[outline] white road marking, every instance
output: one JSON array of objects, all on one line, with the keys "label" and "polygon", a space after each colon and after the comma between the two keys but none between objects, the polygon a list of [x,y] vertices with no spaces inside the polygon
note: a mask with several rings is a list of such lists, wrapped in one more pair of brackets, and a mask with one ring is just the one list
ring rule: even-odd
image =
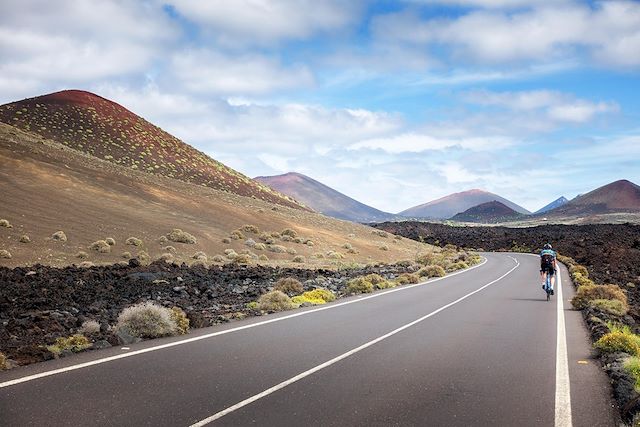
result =
[{"label": "white road marking", "polygon": [[555,427],[572,427],[571,399],[570,396],[570,383],[568,362],[566,338],[566,333],[563,302],[561,272],[558,270],[556,291],[557,297],[557,337],[556,360],[556,379],[555,402]]},{"label": "white road marking", "polygon": [[504,278],[516,269],[521,264],[514,258],[510,256],[508,257],[515,261],[516,265],[503,275],[496,279],[444,306],[422,317],[368,342],[317,366],[301,373],[276,385],[208,417],[191,425],[190,427],[200,427],[208,424],[224,416],[256,401],[290,385],[310,375],[334,364],[394,335],[423,321],[460,302],[481,291]]},{"label": "white road marking", "polygon": [[333,309],[346,305],[363,302],[369,299],[376,298],[392,293],[397,292],[404,291],[415,287],[433,283],[439,281],[470,271],[483,265],[488,261],[485,257],[481,263],[470,268],[446,275],[446,276],[415,284],[396,288],[364,297],[352,300],[319,307],[315,309],[300,312],[238,327],[172,342],[99,359],[27,376],[10,380],[0,383],[0,388],[7,387],[34,380],[92,366],[142,354],[182,345],[214,337],[285,320],[300,316],[304,316],[321,311]]}]

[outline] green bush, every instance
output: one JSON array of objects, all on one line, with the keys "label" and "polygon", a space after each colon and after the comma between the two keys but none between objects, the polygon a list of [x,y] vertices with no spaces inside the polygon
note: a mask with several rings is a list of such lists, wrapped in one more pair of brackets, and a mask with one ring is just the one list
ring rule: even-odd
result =
[{"label": "green bush", "polygon": [[73,352],[79,352],[90,347],[91,345],[90,341],[84,336],[80,334],[75,334],[69,337],[60,337],[56,339],[54,344],[47,347],[48,350],[56,355],[60,354],[65,350],[69,350]]},{"label": "green bush", "polygon": [[305,292],[302,296],[307,296],[308,298],[315,299],[320,299],[326,302],[333,302],[336,298],[334,293],[327,289],[321,288],[317,288],[310,291]]},{"label": "green bush", "polygon": [[296,307],[288,296],[284,293],[278,290],[274,290],[262,295],[258,300],[258,307],[260,310],[276,312],[279,311],[283,311],[292,309]]},{"label": "green bush", "polygon": [[591,285],[595,285],[595,283],[591,280],[581,274],[581,273],[577,272],[572,275],[572,279],[574,283],[576,286]]},{"label": "green bush", "polygon": [[571,301],[572,305],[577,309],[581,310],[587,307],[590,301],[600,299],[618,300],[622,303],[624,310],[628,310],[628,303],[627,298],[623,290],[619,286],[610,284],[608,285],[603,285],[587,284],[578,287],[576,294]]},{"label": "green bush", "polygon": [[581,274],[584,278],[588,278],[589,274],[587,268],[581,265],[574,264],[576,265],[571,265],[569,268],[569,272],[572,276],[573,274],[577,273]]},{"label": "green bush", "polygon": [[296,305],[297,306],[307,303],[314,305],[319,305],[324,304],[327,302],[322,299],[309,297],[308,295],[303,294],[301,295],[295,296],[291,298],[292,303]]},{"label": "green bush", "polygon": [[303,286],[300,281],[292,277],[286,277],[278,280],[275,284],[274,289],[282,292],[289,295],[295,295],[299,294],[303,292]]},{"label": "green bush", "polygon": [[428,266],[421,268],[418,272],[419,277],[425,277],[430,278],[439,277],[443,277],[447,274],[445,270],[441,265],[428,265]]},{"label": "green bush", "polygon": [[606,353],[617,352],[624,352],[629,354],[635,356],[640,354],[640,337],[627,331],[619,330],[615,330],[602,336],[594,345],[599,350]]},{"label": "green bush", "polygon": [[634,387],[636,392],[640,393],[640,357],[632,356],[625,361],[624,366],[625,370],[631,375],[634,380]]},{"label": "green bush", "polygon": [[596,299],[588,301],[588,305],[600,311],[617,316],[623,316],[627,313],[628,309],[622,301],[615,299]]},{"label": "green bush", "polygon": [[116,330],[123,330],[133,336],[143,338],[153,338],[165,336],[172,336],[178,334],[178,327],[176,323],[172,318],[172,311],[168,308],[157,305],[149,300],[138,304],[127,307],[119,314],[116,326]]},{"label": "green bush", "polygon": [[178,335],[179,334],[187,334],[189,329],[189,320],[184,312],[181,308],[177,307],[172,307],[171,310],[170,317],[176,325]]},{"label": "green bush", "polygon": [[130,237],[126,239],[125,244],[128,245],[139,247],[143,245],[143,241],[142,240],[135,237]]},{"label": "green bush", "polygon": [[197,243],[197,239],[189,233],[180,229],[174,229],[169,233],[165,236],[171,241],[181,243],[189,244],[193,244]]},{"label": "green bush", "polygon": [[369,293],[373,292],[374,285],[364,277],[357,277],[350,280],[347,284],[346,291],[348,294],[352,294]]}]

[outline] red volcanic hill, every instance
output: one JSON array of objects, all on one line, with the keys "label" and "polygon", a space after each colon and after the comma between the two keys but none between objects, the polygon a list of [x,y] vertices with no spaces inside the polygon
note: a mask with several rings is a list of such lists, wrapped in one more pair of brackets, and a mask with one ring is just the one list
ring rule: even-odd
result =
[{"label": "red volcanic hill", "polygon": [[548,216],[582,216],[612,213],[621,213],[625,212],[636,213],[640,212],[640,186],[637,185],[627,180],[619,180],[596,189],[588,193],[577,197],[566,204],[547,213]]},{"label": "red volcanic hill", "polygon": [[452,194],[430,202],[410,208],[398,214],[407,217],[420,218],[447,219],[470,208],[487,202],[498,201],[517,212],[524,214],[529,214],[530,212],[518,205],[498,195],[485,191],[476,189],[466,191]]},{"label": "red volcanic hill", "polygon": [[524,216],[524,214],[519,213],[500,202],[495,200],[493,201],[480,204],[454,216],[451,219],[455,221],[465,222],[486,223],[496,223],[514,220]]},{"label": "red volcanic hill", "polygon": [[267,185],[279,192],[285,194],[323,214],[341,219],[359,222],[372,222],[390,220],[396,216],[382,211],[381,211],[357,201],[307,176],[293,172],[274,176],[261,176],[253,179]]},{"label": "red volcanic hill", "polygon": [[65,90],[0,106],[0,121],[27,131],[33,132],[77,150],[114,163],[143,171],[245,196],[253,197],[278,204],[301,208],[298,204],[287,197],[268,188],[215,160],[116,103],[91,93],[78,90]]}]

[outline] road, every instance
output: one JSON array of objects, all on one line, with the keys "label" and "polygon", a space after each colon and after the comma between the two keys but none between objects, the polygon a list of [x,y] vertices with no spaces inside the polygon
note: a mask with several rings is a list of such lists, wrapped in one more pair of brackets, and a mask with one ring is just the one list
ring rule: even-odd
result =
[{"label": "road", "polygon": [[0,376],[0,426],[112,425],[117,426],[241,426],[248,425],[283,426],[616,426],[616,421],[607,378],[590,355],[590,346],[580,313],[572,310],[568,301],[573,292],[566,270],[562,271],[563,308],[555,297],[548,303],[538,283],[536,257],[520,254],[484,254],[486,262],[469,270],[424,283],[341,300],[325,306],[265,316],[194,331],[189,336],[143,342],[126,348],[117,347],[3,372]]}]

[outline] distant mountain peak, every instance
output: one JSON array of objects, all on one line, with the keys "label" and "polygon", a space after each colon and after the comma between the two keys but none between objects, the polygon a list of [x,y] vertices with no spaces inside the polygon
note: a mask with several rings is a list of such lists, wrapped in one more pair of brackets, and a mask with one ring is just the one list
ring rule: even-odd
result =
[{"label": "distant mountain peak", "polygon": [[279,175],[254,177],[255,180],[291,197],[309,207],[326,215],[341,219],[359,222],[376,222],[394,219],[395,216],[366,205],[333,189],[328,186],[305,175],[297,172],[290,172]]},{"label": "distant mountain peak", "polygon": [[584,194],[580,195],[563,205],[548,212],[552,216],[585,216],[601,214],[630,212],[635,213],[640,212],[640,186],[626,179],[622,179],[610,183]]},{"label": "distant mountain peak", "polygon": [[570,201],[563,196],[560,197],[542,208],[535,212],[534,214],[541,214],[552,210],[560,207],[564,205]]},{"label": "distant mountain peak", "polygon": [[457,221],[464,222],[487,223],[493,223],[504,222],[516,219],[523,216],[523,214],[519,213],[497,200],[486,202],[470,208],[463,212],[455,215],[450,219]]}]

